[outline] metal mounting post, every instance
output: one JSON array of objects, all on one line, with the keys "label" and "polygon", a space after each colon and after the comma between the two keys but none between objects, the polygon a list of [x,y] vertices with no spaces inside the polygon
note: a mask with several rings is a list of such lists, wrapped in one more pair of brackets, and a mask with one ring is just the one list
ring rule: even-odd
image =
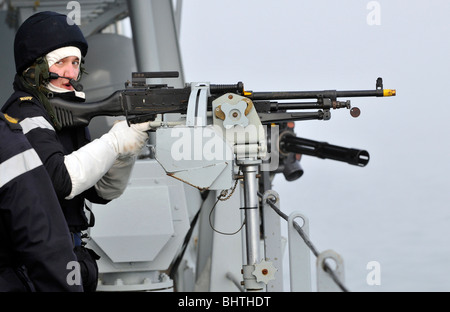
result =
[{"label": "metal mounting post", "polygon": [[279,210],[280,206],[280,199],[278,193],[272,190],[267,190],[263,195],[262,199],[264,236],[264,244],[265,260],[272,262],[277,272],[277,277],[267,283],[267,292],[283,292],[283,287],[283,245],[282,243],[280,218],[268,202],[268,199],[273,200],[275,205]]},{"label": "metal mounting post", "polygon": [[247,264],[243,265],[244,283],[245,290],[256,291],[262,291],[264,287],[263,283],[257,282],[256,277],[253,273],[255,270],[255,265],[259,262],[260,258],[259,245],[260,247],[260,224],[258,198],[257,194],[258,188],[257,178],[258,168],[262,161],[258,159],[241,159],[236,161],[243,174],[244,198],[244,207],[245,223],[246,245],[246,254]]}]

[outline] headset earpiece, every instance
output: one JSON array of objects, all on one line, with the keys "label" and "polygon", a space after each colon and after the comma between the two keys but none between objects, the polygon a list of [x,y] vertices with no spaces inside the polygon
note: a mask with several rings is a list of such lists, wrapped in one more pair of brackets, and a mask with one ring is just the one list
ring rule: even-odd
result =
[{"label": "headset earpiece", "polygon": [[34,86],[36,86],[35,83],[35,65],[33,65],[27,68],[27,69],[23,71],[22,75],[27,82]]},{"label": "headset earpiece", "polygon": [[35,77],[35,69],[34,67],[30,67],[26,69],[23,73],[23,77],[31,79],[34,79]]}]

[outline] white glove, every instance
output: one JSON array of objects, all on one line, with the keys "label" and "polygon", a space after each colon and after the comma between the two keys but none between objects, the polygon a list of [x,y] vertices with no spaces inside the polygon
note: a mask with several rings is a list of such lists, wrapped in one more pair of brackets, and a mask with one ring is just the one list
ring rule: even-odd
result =
[{"label": "white glove", "polygon": [[[129,127],[125,121],[120,121],[115,124],[108,133],[77,150],[70,154],[65,156],[64,162],[72,181],[72,191],[65,199],[70,199],[95,185],[110,169],[118,158],[122,161],[127,162],[131,160],[124,161],[128,158],[131,158],[134,164],[135,157],[140,151],[148,138],[149,122],[138,124],[134,124]],[[115,176],[119,186],[106,197],[115,196],[118,190],[126,187],[132,166],[128,163],[128,167],[123,164],[116,165],[118,171],[114,171],[101,182],[99,186],[101,193],[104,192],[103,187],[112,185]],[[126,174],[125,167],[129,168]],[[120,170],[122,175],[118,173]]]},{"label": "white glove", "polygon": [[120,121],[115,123],[109,132],[100,138],[107,141],[120,157],[126,157],[130,156],[137,155],[143,147],[148,138],[148,134],[146,131],[150,130],[150,122],[148,122],[137,124],[131,124],[130,126],[124,121]]}]

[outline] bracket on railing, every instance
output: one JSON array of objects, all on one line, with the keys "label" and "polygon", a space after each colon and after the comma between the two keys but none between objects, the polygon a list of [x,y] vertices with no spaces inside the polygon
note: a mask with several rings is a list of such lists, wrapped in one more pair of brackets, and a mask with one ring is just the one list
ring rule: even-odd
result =
[{"label": "bracket on railing", "polygon": [[288,220],[288,233],[289,251],[290,275],[290,286],[292,292],[311,292],[311,275],[310,254],[310,250],[294,226],[295,219],[300,218],[302,219],[302,223],[298,224],[306,235],[309,235],[309,222],[306,216],[297,212],[290,213]]},{"label": "bracket on railing", "polygon": [[[332,250],[327,250],[319,254],[316,261],[317,277],[317,292],[338,292],[343,291],[337,282],[333,279],[333,275],[339,280],[341,284],[344,280],[344,269],[343,260],[341,256]],[[333,274],[329,274],[331,273],[327,272],[326,266],[333,270]],[[330,263],[332,260],[334,263],[332,266]],[[333,259],[330,261],[326,262],[327,259]]]}]

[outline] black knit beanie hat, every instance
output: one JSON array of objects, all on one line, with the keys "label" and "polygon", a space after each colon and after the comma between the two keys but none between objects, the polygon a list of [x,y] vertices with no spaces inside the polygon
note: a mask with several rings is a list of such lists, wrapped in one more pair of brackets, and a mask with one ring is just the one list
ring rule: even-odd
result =
[{"label": "black knit beanie hat", "polygon": [[16,34],[14,44],[14,52],[16,68],[16,72],[20,74],[35,62],[37,58],[45,56],[48,53],[56,49],[67,46],[74,46],[79,48],[83,57],[86,55],[88,48],[87,42],[79,27],[73,23],[69,24],[66,15],[54,12],[47,11],[37,13],[28,18],[19,28]]}]

